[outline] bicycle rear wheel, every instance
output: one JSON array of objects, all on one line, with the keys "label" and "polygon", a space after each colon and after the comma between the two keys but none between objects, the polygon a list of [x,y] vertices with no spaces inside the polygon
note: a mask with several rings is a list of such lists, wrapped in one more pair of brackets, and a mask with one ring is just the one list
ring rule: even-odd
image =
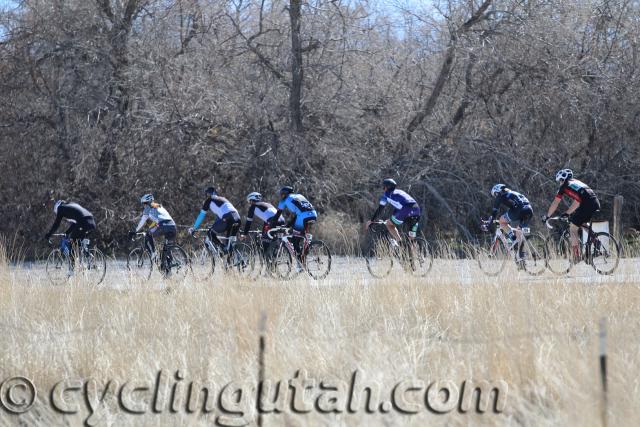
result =
[{"label": "bicycle rear wheel", "polygon": [[545,239],[540,234],[530,234],[520,243],[517,256],[525,269],[530,275],[540,275],[547,269],[547,252]]},{"label": "bicycle rear wheel", "polygon": [[169,246],[165,246],[163,253],[163,257],[165,257],[164,264],[164,269],[163,273],[166,278],[170,277],[180,279],[185,278],[191,270],[190,260],[185,251],[178,245],[173,244]]},{"label": "bicycle rear wheel", "polygon": [[254,252],[251,245],[241,242],[237,242],[233,245],[233,249],[227,260],[226,266],[228,270],[232,271],[241,275],[249,275],[253,272],[253,268],[255,264]]},{"label": "bicycle rear wheel", "polygon": [[393,260],[394,255],[392,252],[388,239],[375,235],[370,234],[364,251],[364,255],[368,271],[374,278],[383,278],[388,276],[392,269],[394,261]]},{"label": "bicycle rear wheel", "polygon": [[412,275],[419,277],[425,277],[431,269],[433,264],[433,257],[426,240],[422,238],[416,238],[413,240],[408,240],[404,248],[406,252],[406,265],[410,268]]},{"label": "bicycle rear wheel", "polygon": [[567,232],[558,238],[550,238],[546,239],[547,263],[549,270],[558,275],[563,275],[569,273],[573,265],[572,260],[572,249],[570,239]]},{"label": "bicycle rear wheel", "polygon": [[305,256],[305,266],[308,273],[313,279],[317,280],[324,279],[329,273],[331,269],[331,253],[328,247],[323,241],[315,240],[310,243]]},{"label": "bicycle rear wheel", "polygon": [[132,250],[127,257],[127,269],[131,279],[138,280],[148,280],[152,273],[153,267],[153,263],[149,252],[139,247]]},{"label": "bicycle rear wheel", "polygon": [[53,249],[49,255],[48,255],[45,269],[48,277],[52,284],[56,285],[60,285],[66,282],[73,273],[70,257],[62,252],[60,249]]},{"label": "bicycle rear wheel", "polygon": [[589,242],[588,252],[591,258],[590,260],[593,267],[600,275],[609,275],[613,273],[618,266],[620,258],[620,247],[617,241],[608,233],[604,232],[595,233],[594,239]]},{"label": "bicycle rear wheel", "polygon": [[508,251],[501,239],[497,237],[497,239],[486,242],[480,247],[477,250],[476,256],[480,269],[488,276],[496,276],[501,273],[504,268],[509,257]]},{"label": "bicycle rear wheel", "polygon": [[103,281],[106,274],[106,261],[103,253],[98,248],[92,248],[81,255],[81,271],[86,280],[95,285],[99,285]]}]

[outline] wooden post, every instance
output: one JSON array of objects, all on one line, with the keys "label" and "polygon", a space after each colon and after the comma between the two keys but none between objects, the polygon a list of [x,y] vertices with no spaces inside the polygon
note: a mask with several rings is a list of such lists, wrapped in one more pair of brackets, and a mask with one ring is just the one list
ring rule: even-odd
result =
[{"label": "wooden post", "polygon": [[258,412],[257,427],[263,427],[263,417],[261,405],[261,401],[264,381],[265,381],[265,368],[266,328],[266,321],[267,317],[265,312],[262,311],[258,327],[260,335],[259,338],[259,345],[258,364],[259,370],[258,374],[257,397],[257,405],[256,405]]},{"label": "wooden post", "polygon": [[607,427],[608,396],[607,395],[607,361],[606,338],[606,319],[602,318],[600,321],[599,330],[599,344],[600,349],[599,353],[600,371],[600,375],[602,391],[602,397],[601,418],[603,427]]},{"label": "wooden post", "polygon": [[621,245],[622,241],[622,216],[623,200],[623,196],[619,195],[614,196],[613,213],[613,236]]}]

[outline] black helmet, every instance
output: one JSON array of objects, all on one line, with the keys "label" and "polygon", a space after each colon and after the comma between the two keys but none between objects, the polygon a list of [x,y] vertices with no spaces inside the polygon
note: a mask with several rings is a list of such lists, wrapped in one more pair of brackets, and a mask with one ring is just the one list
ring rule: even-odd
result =
[{"label": "black helmet", "polygon": [[216,191],[214,187],[212,186],[205,188],[205,193],[208,195],[212,195],[216,193]]},{"label": "black helmet", "polygon": [[281,195],[283,193],[289,194],[293,193],[294,190],[293,189],[291,186],[285,186],[281,188],[280,191]]},{"label": "black helmet", "polygon": [[395,189],[397,185],[397,184],[394,179],[388,178],[383,180],[383,185],[384,187],[388,187],[392,189]]}]

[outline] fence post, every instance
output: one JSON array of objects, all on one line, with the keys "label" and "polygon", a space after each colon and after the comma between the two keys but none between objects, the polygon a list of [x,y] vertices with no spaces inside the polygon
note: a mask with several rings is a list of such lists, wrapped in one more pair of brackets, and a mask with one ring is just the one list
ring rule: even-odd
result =
[{"label": "fence post", "polygon": [[613,213],[613,235],[616,240],[620,243],[622,243],[622,216],[623,200],[624,202],[623,196],[619,195],[614,196]]},{"label": "fence post", "polygon": [[258,327],[259,333],[259,345],[258,364],[259,370],[258,374],[257,395],[257,403],[256,407],[258,412],[257,427],[263,427],[263,417],[261,405],[261,401],[264,381],[265,381],[265,368],[266,328],[266,322],[267,318],[266,313],[262,311]]},{"label": "fence post", "polygon": [[600,321],[599,330],[599,345],[600,349],[599,353],[600,369],[600,374],[602,390],[602,397],[601,418],[603,427],[607,427],[608,396],[607,395],[607,367],[606,334],[606,319],[603,317]]}]

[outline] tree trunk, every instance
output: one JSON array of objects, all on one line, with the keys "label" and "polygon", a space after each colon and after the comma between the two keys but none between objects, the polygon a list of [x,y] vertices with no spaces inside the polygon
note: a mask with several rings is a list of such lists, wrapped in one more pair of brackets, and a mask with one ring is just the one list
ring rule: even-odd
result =
[{"label": "tree trunk", "polygon": [[302,62],[302,47],[300,38],[301,0],[291,0],[289,10],[291,26],[291,40],[292,66],[291,71],[292,75],[292,79],[290,91],[289,103],[291,120],[291,127],[297,134],[303,131],[301,103],[303,79],[304,78]]}]

